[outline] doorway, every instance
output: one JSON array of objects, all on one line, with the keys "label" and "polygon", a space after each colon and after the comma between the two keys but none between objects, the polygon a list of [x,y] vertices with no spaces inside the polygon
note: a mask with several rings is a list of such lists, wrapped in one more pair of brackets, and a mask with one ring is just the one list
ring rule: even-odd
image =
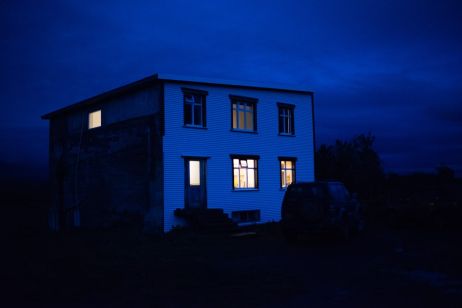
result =
[{"label": "doorway", "polygon": [[185,159],[185,208],[194,209],[192,208],[203,209],[207,208],[206,178],[206,158],[193,158],[189,157]]}]

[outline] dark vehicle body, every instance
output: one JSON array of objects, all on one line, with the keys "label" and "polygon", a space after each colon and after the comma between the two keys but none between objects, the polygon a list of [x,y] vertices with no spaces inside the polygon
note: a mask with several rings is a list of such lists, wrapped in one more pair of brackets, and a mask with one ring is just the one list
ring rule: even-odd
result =
[{"label": "dark vehicle body", "polygon": [[312,233],[335,232],[347,239],[352,232],[361,231],[364,225],[360,203],[352,196],[341,182],[308,182],[306,183],[296,183],[292,184],[288,187],[283,200],[282,207],[282,216],[281,225],[284,236],[289,240],[295,240],[299,235]]}]

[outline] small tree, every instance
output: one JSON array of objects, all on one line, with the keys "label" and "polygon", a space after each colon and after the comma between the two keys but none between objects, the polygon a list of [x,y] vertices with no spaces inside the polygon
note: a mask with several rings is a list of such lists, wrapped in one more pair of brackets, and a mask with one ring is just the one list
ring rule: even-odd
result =
[{"label": "small tree", "polygon": [[449,167],[445,165],[440,165],[440,166],[436,168],[438,181],[443,184],[454,182],[455,178],[455,175],[454,170]]},{"label": "small tree", "polygon": [[337,140],[334,145],[321,145],[316,153],[316,176],[317,180],[335,180],[342,181],[352,191],[356,192],[363,198],[370,199],[376,197],[382,188],[384,179],[384,174],[381,163],[380,157],[373,147],[375,137],[370,134],[365,135],[361,134],[348,141]]}]

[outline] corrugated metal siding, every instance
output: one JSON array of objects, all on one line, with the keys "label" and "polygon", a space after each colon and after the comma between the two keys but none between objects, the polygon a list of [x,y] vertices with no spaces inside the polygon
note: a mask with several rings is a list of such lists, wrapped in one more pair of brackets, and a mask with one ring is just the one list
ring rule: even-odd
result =
[{"label": "corrugated metal siding", "polygon": [[[174,226],[182,222],[172,214],[175,208],[184,208],[184,164],[182,156],[205,156],[210,157],[207,163],[207,192],[209,208],[221,208],[230,215],[231,211],[261,209],[261,222],[280,220],[280,208],[284,191],[280,189],[280,174],[278,156],[290,156],[297,157],[297,181],[314,181],[314,171],[311,96],[284,92],[229,88],[218,86],[203,86],[175,83],[166,83],[164,92],[165,104],[164,169],[164,209],[165,216],[164,227],[167,232]],[[259,191],[232,191],[232,174],[230,154],[245,154],[260,155],[259,166]],[[231,108],[229,94],[258,98],[257,107],[257,134],[231,132]],[[208,91],[207,102],[207,129],[183,128],[183,95],[181,90],[182,86]],[[295,112],[295,127],[296,137],[278,136],[278,112],[277,101],[296,105]]]}]

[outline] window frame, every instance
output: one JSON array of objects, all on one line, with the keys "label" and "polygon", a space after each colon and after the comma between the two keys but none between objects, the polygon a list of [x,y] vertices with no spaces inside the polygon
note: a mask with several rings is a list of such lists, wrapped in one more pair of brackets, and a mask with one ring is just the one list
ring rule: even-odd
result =
[{"label": "window frame", "polygon": [[[259,189],[259,162],[260,156],[258,155],[246,155],[236,154],[232,154],[230,155],[231,161],[231,186],[233,191],[258,191]],[[247,170],[251,169],[254,170],[254,187],[248,187],[248,172],[247,175],[247,187],[235,187],[234,184],[234,173],[235,169],[239,170],[243,167],[235,168],[234,165],[234,159],[238,159],[239,161],[246,160],[254,160],[254,167],[252,168],[246,167]]]},{"label": "window frame", "polygon": [[[182,88],[183,96],[183,127],[192,128],[207,128],[206,114],[206,98],[208,94],[208,91],[201,90],[188,88]],[[194,124],[195,110],[195,105],[200,105],[201,110],[200,115],[201,113],[201,124]],[[187,104],[191,105],[191,123],[186,123],[186,106]],[[191,103],[186,101],[186,95],[191,95],[194,97],[194,101]],[[197,103],[195,100],[197,97],[201,97],[201,102]]]},{"label": "window frame", "polygon": [[[279,102],[277,103],[278,109],[278,134],[282,136],[295,136],[295,105],[291,104],[283,103]],[[283,131],[281,131],[281,121],[284,121],[282,115],[282,111],[286,111],[288,112],[286,117],[288,122],[286,128],[286,123],[282,123]],[[284,130],[287,128],[287,131]]]},{"label": "window frame", "polygon": [[256,223],[261,221],[261,211],[260,209],[257,209],[253,210],[246,210],[232,211],[231,214],[231,218],[235,223],[242,224],[251,224]]},{"label": "window frame", "polygon": [[[285,190],[290,184],[295,183],[296,183],[296,166],[297,158],[295,157],[285,157],[280,156],[282,157],[278,157],[279,167],[280,172],[279,173],[280,185],[280,189]],[[283,171],[288,171],[286,170],[291,170],[293,179],[291,183],[285,186],[283,186],[283,181],[282,179]],[[285,168],[282,168],[282,162],[286,162],[289,161],[292,163],[292,168],[287,168],[285,163]]]},{"label": "window frame", "polygon": [[[231,131],[236,132],[253,133],[257,133],[257,107],[258,99],[254,98],[234,95],[229,95],[231,102]],[[252,115],[253,127],[252,129],[244,128],[243,129],[239,128],[239,105],[248,105],[252,106]],[[234,128],[234,122],[233,118],[234,112],[234,106],[236,103],[236,128]],[[246,115],[251,112],[244,111],[244,118],[244,126],[245,128],[247,116]]]}]

